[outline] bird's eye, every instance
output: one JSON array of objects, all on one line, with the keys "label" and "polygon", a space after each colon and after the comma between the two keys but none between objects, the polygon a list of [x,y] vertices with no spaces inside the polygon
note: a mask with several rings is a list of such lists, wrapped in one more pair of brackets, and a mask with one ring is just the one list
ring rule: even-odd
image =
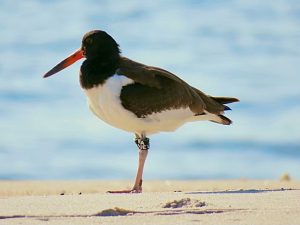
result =
[{"label": "bird's eye", "polygon": [[93,40],[91,38],[87,38],[86,41],[87,44],[92,44]]}]

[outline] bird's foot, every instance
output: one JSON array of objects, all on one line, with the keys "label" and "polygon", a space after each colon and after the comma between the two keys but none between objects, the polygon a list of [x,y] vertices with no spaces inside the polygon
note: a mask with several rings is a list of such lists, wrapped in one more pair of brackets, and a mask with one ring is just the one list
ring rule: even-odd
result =
[{"label": "bird's foot", "polygon": [[130,190],[113,191],[109,191],[106,193],[117,194],[131,194],[142,193],[142,188],[140,187],[136,188],[134,188]]},{"label": "bird's foot", "polygon": [[150,142],[149,138],[146,137],[142,138],[137,137],[136,139],[135,137],[135,142],[140,150],[148,150],[150,147]]},{"label": "bird's foot", "polygon": [[138,186],[137,184],[130,190],[113,191],[109,191],[106,193],[118,194],[127,193],[129,194],[142,193],[142,180],[140,180]]},{"label": "bird's foot", "polygon": [[142,190],[138,190],[132,189],[133,190],[128,190],[114,191],[109,191],[106,193],[115,194],[131,194],[142,193]]}]

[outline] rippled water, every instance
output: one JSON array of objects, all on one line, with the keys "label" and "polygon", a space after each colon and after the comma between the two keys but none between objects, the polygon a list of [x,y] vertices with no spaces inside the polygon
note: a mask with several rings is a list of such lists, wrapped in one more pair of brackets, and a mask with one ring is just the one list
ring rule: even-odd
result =
[{"label": "rippled water", "polygon": [[173,133],[163,133],[150,137],[152,146],[146,166],[145,177],[154,179],[165,178],[277,178],[286,171],[294,178],[300,178],[300,60],[300,2],[295,0],[269,1],[242,0],[238,1],[121,1],[19,1],[1,0],[0,5],[0,121],[0,179],[76,179],[89,178],[128,179],[134,177],[137,153],[132,134],[117,130],[101,122],[88,111],[84,95],[80,89],[78,81],[79,63],[48,79],[40,77],[59,61],[79,47],[83,33],[92,29],[103,29],[112,35],[120,45],[123,55],[144,63],[161,67],[171,71],[208,94],[218,96],[235,96],[241,99],[241,103],[232,105],[233,111],[227,114],[235,123],[229,127],[206,122],[188,124]]}]

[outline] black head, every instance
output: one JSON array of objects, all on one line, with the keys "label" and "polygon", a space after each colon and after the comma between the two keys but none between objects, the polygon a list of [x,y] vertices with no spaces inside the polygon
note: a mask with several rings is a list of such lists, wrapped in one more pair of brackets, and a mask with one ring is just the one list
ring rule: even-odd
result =
[{"label": "black head", "polygon": [[99,58],[105,59],[119,57],[120,51],[119,46],[115,40],[108,34],[104,31],[98,30],[94,30],[85,34],[82,40],[82,44],[81,48],[83,51],[84,56],[88,59]]},{"label": "black head", "polygon": [[58,72],[71,65],[80,59],[84,58],[88,59],[85,61],[97,61],[99,66],[103,65],[108,67],[112,67],[117,65],[120,58],[120,51],[119,46],[113,38],[105,32],[100,30],[94,30],[85,34],[82,40],[81,48],[59,63],[44,75],[44,78],[52,75]]}]

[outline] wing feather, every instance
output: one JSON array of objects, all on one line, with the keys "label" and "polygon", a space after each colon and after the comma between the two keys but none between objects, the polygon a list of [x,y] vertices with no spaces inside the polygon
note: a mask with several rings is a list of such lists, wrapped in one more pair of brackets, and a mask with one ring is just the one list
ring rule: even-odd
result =
[{"label": "wing feather", "polygon": [[123,105],[126,109],[132,111],[139,117],[143,117],[154,112],[159,112],[170,109],[184,108],[188,107],[196,114],[202,114],[206,106],[204,102],[195,89],[175,75],[165,70],[156,67],[152,67],[132,61],[126,58],[122,58],[119,69],[117,72],[120,75],[124,75],[136,82],[123,87],[120,97]]}]

